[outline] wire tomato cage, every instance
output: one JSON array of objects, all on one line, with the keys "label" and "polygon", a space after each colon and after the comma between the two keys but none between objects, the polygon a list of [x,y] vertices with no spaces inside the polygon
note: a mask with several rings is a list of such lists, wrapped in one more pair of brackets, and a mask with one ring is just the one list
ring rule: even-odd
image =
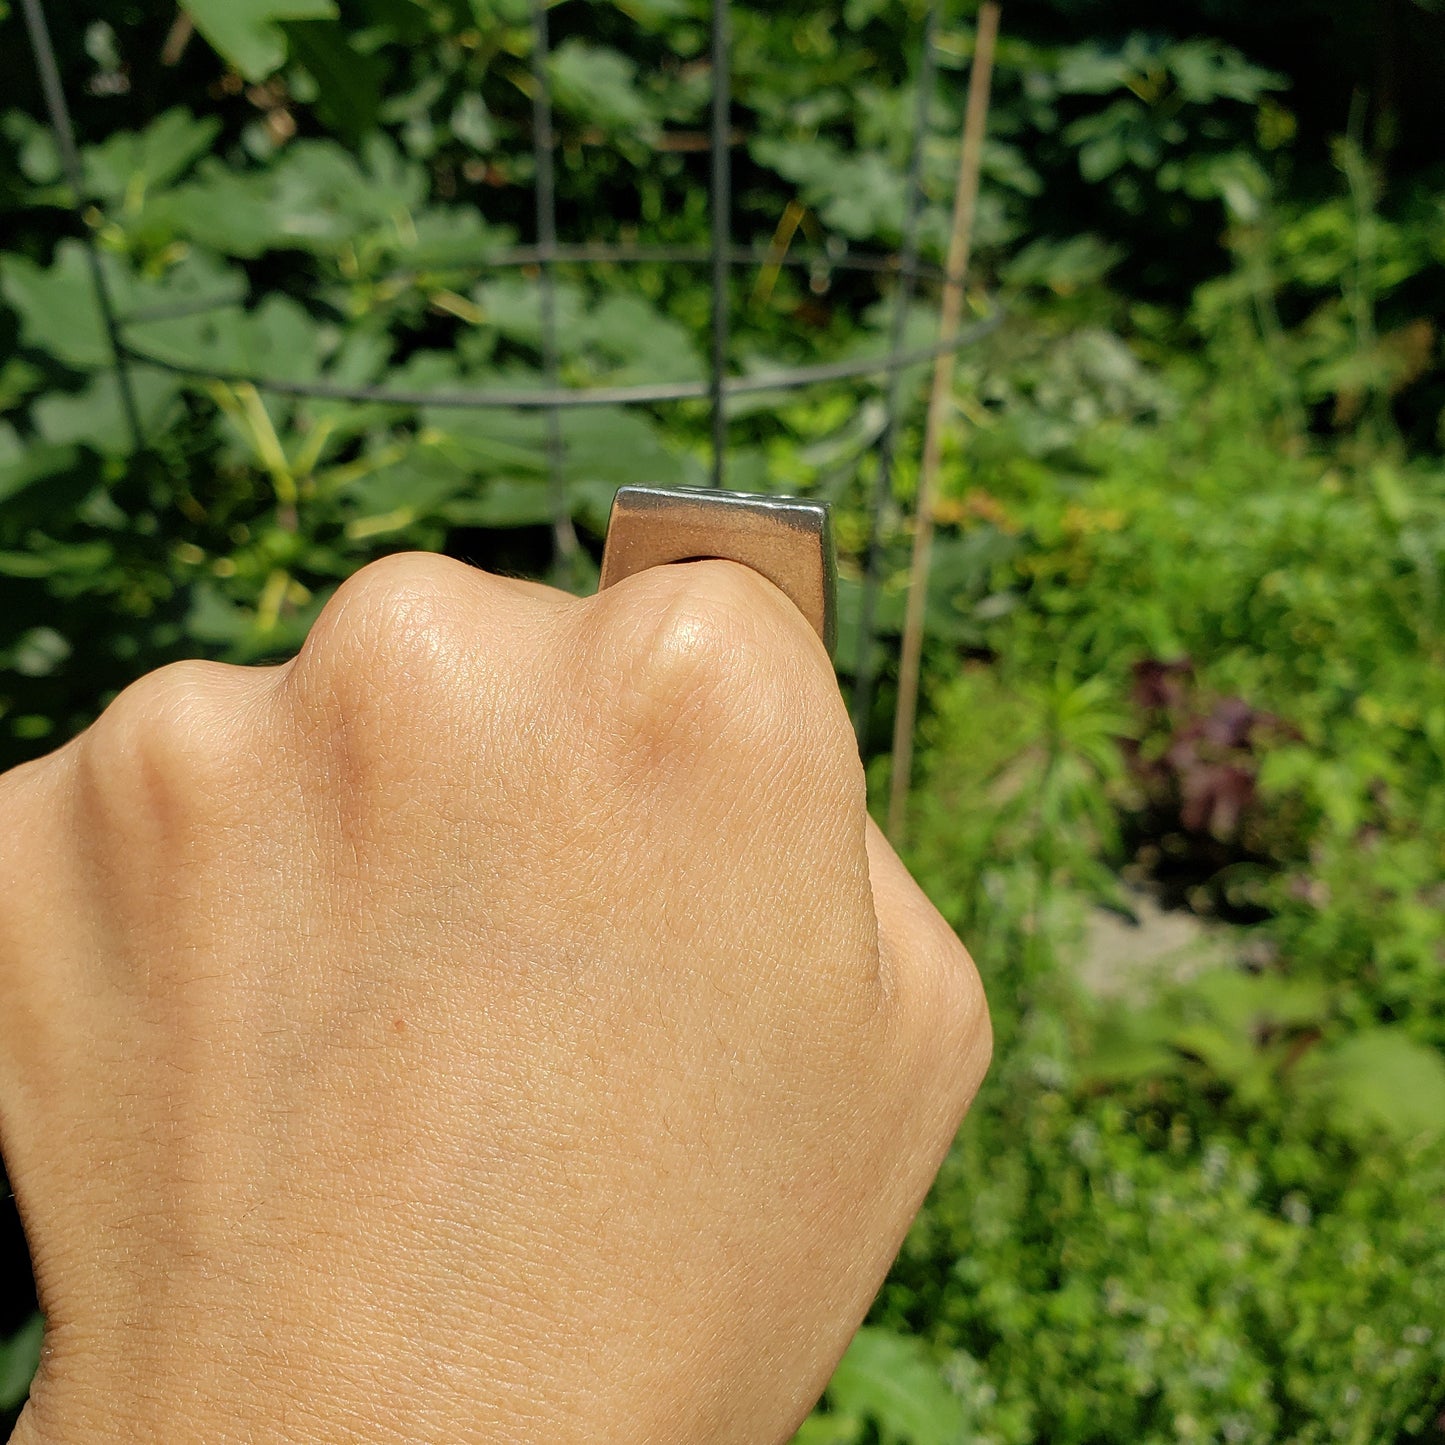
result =
[{"label": "wire tomato cage", "polygon": [[[861,740],[871,714],[875,677],[877,608],[885,557],[884,518],[893,505],[893,483],[901,423],[908,404],[904,374],[912,367],[960,352],[994,329],[1002,318],[998,310],[966,328],[944,327],[931,345],[904,345],[908,315],[920,280],[961,286],[964,277],[923,261],[920,252],[923,159],[936,81],[939,6],[936,0],[924,12],[915,104],[897,253],[818,250],[738,245],[733,238],[731,0],[710,0],[707,245],[662,246],[559,242],[548,0],[530,0],[535,243],[490,251],[469,267],[480,274],[513,267],[534,273],[538,295],[542,386],[535,388],[497,387],[423,389],[284,378],[177,362],[148,349],[127,335],[132,325],[218,308],[232,298],[144,309],[121,315],[101,263],[75,134],[43,0],[20,0],[49,119],[69,188],[125,421],[136,451],[146,443],[129,367],[137,362],[198,380],[249,385],[274,395],[370,404],[539,411],[544,414],[549,506],[555,553],[563,561],[578,549],[564,477],[563,410],[600,406],[646,406],[706,400],[710,415],[710,486],[721,488],[727,479],[728,399],[872,377],[888,378],[871,501],[859,608],[852,713]],[[707,378],[576,387],[561,384],[556,272],[559,265],[652,264],[707,268],[711,277]],[[892,276],[895,280],[886,350],[879,355],[769,370],[765,375],[729,375],[727,364],[730,326],[729,279],[734,269],[785,266]]]}]

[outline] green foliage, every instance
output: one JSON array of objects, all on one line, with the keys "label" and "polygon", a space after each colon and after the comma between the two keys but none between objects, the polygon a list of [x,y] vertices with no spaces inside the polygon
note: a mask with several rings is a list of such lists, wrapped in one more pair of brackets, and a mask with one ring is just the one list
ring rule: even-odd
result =
[{"label": "green foliage", "polygon": [[958,1445],[969,1425],[963,1404],[945,1382],[935,1362],[917,1340],[867,1326],[857,1333],[828,1386],[829,1412],[813,1416],[795,1438],[793,1445],[858,1445],[870,1425],[876,1429],[880,1445]]},{"label": "green foliage", "polygon": [[223,58],[235,66],[248,80],[262,80],[280,67],[287,55],[287,36],[280,22],[335,18],[337,11],[334,0],[187,0],[185,8],[201,32]]},{"label": "green foliage", "polygon": [[[1249,366],[1267,339],[1207,336],[1204,362],[1175,362],[1158,380],[1174,397],[1141,411],[1135,386],[1078,405],[1082,376],[1047,333],[1011,350],[1027,367],[991,384],[1000,405],[974,417],[969,466],[949,516],[965,536],[997,530],[1015,542],[965,594],[985,659],[935,685],[910,860],[974,949],[989,985],[1000,1060],[876,1308],[875,1325],[918,1332],[943,1353],[976,1439],[993,1441],[1384,1440],[1425,1430],[1434,1416],[1445,1324],[1437,1217],[1445,1176],[1445,939],[1438,920],[1445,855],[1440,669],[1445,633],[1431,560],[1441,552],[1439,462],[1291,446]],[[1252,920],[1229,943],[1236,962],[1101,1000],[1088,995],[1078,963],[1082,922],[1098,904],[1127,909],[1110,864],[1138,880],[1173,859],[1195,869],[1194,906]],[[1243,773],[1237,822],[1187,805],[1227,768]],[[1163,767],[1183,798],[1156,791]],[[1053,423],[1038,444],[1040,396]]]},{"label": "green foliage", "polygon": [[0,1344],[0,1410],[9,1410],[25,1398],[32,1377],[39,1363],[43,1322],[40,1316],[36,1315],[14,1335]]},{"label": "green foliage", "polygon": [[1141,209],[1151,188],[1197,195],[1230,195],[1231,186],[1248,193],[1255,166],[1247,153],[1200,145],[1200,134],[1189,123],[1204,108],[1222,100],[1256,106],[1269,91],[1284,88],[1284,78],[1252,64],[1236,51],[1208,39],[1166,42],[1135,34],[1117,48],[1085,44],[1074,49],[1058,68],[1056,83],[1059,94],[1109,97],[1108,105],[1071,121],[1062,137],[1077,149],[1080,173],[1088,181],[1108,181],[1113,196],[1125,210]]},{"label": "green foliage", "polygon": [[1314,1151],[1284,1124],[1247,1139],[1200,1126],[1187,1100],[1092,1101],[1047,1076],[1034,1038],[1015,1068],[1000,1069],[947,1166],[876,1310],[880,1322],[920,1330],[958,1361],[952,1372],[973,1412],[971,1439],[997,1442],[1234,1439],[1379,1441],[1423,1426],[1442,1363],[1441,1262],[1434,1221],[1445,1168],[1440,1152],[1375,1150],[1350,1165],[1292,1180],[1290,1165]]}]

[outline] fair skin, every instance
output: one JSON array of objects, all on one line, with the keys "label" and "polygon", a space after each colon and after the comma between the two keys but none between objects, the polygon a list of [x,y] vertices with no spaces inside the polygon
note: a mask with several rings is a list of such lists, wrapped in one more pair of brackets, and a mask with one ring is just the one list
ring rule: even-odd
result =
[{"label": "fair skin", "polygon": [[731,562],[659,567],[585,600],[432,557],[403,555],[368,567],[338,591],[295,661],[272,669],[183,663],[140,680],[67,747],[0,779],[0,1145],[26,1226],[48,1326],[41,1369],[14,1441],[61,1442],[446,1442],[762,1445],[787,1441],[820,1393],[884,1274],[987,1067],[991,1036],[970,958],[866,817],[862,773],[826,653],[773,585]]}]

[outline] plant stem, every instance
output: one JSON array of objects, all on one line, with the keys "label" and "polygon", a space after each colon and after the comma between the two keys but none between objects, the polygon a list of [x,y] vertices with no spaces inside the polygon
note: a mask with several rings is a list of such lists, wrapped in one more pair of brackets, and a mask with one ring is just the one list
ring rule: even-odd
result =
[{"label": "plant stem", "polygon": [[[945,350],[935,360],[922,459],[892,747],[892,766],[887,832],[896,847],[902,842],[910,777],[937,482],[944,425],[954,369],[954,353]],[[971,67],[940,322],[940,343],[952,342],[959,332],[967,269],[969,265],[1000,8],[994,0],[986,0],[979,12],[974,58]]]}]

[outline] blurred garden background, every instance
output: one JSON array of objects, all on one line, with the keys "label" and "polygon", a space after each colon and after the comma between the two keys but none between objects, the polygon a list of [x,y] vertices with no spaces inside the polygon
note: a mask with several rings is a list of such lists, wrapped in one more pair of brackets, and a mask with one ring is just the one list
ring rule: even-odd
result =
[{"label": "blurred garden background", "polygon": [[[799,1440],[807,1445],[1068,1445],[1283,1441],[1392,1445],[1445,1441],[1445,121],[1445,7],[1420,0],[1004,0],[967,313],[1004,319],[958,357],[944,447],[907,858],[980,961],[998,1034],[993,1073],[861,1334]],[[184,370],[444,392],[542,381],[537,275],[484,260],[533,238],[531,27],[526,0],[57,0],[47,6],[80,143],[83,195],[67,183],[16,0],[0,3],[0,767],[50,750],[139,673],[183,655],[259,662],[293,651],[337,580],[383,552],[433,548],[508,572],[555,576],[544,415],[294,398]],[[887,350],[895,279],[828,262],[898,251],[924,21],[919,0],[783,0],[733,9],[733,239],[814,259],[733,269],[730,368],[743,376]],[[686,248],[706,244],[708,13],[699,0],[564,0],[550,9],[562,240]],[[887,384],[877,379],[737,398],[729,408],[728,486],[831,498],[840,537],[843,683],[859,664],[858,603]],[[707,268],[663,260],[558,267],[562,381],[576,386],[705,378],[709,303]],[[689,402],[563,414],[563,481],[583,551],[560,580],[588,591],[616,485],[707,481],[708,409]],[[883,795],[928,367],[907,374],[864,756]],[[942,261],[976,14],[965,2],[943,7],[924,165],[923,255]],[[18,1409],[39,1349],[38,1319],[13,1202],[4,1203],[0,1408]],[[90,236],[134,346],[166,364],[131,365],[140,447],[123,406],[81,239]],[[922,283],[908,320],[910,343],[933,340],[938,286]]]}]

